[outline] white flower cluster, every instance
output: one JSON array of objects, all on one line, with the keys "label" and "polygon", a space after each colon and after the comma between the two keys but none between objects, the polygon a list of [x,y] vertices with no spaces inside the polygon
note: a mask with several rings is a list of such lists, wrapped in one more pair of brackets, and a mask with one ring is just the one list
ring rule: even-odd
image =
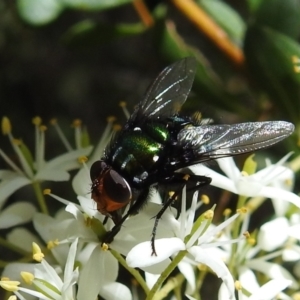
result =
[{"label": "white flower cluster", "polygon": [[[300,197],[293,193],[294,172],[285,165],[290,153],[274,165],[267,161],[267,167],[256,172],[256,165],[250,156],[247,160],[242,171],[238,169],[232,158],[222,158],[217,161],[223,175],[201,164],[189,168],[196,174],[212,177],[212,185],[238,195],[237,212],[230,216],[229,210],[225,210],[224,220],[215,226],[213,217],[217,214],[218,206],[203,210],[207,197],[200,199],[197,191],[193,196],[187,208],[186,190],[182,192],[180,215],[172,208],[166,210],[158,225],[155,246],[157,255],[153,255],[150,241],[155,217],[161,208],[159,194],[153,191],[146,207],[137,215],[128,218],[119,232],[107,248],[101,244],[101,237],[113,227],[112,220],[104,221],[104,217],[98,212],[90,194],[91,185],[88,167],[94,160],[99,159],[112,132],[112,119],[87,164],[82,167],[72,181],[73,189],[77,195],[78,204],[59,197],[48,190],[45,194],[63,203],[63,208],[50,217],[40,186],[41,181],[60,181],[69,180],[69,171],[79,167],[78,158],[90,154],[93,147],[84,147],[81,143],[83,133],[79,124],[76,130],[76,150],[72,150],[59,128],[57,129],[68,150],[65,154],[46,162],[44,158],[45,144],[44,128],[37,117],[34,121],[36,132],[35,157],[31,156],[21,141],[16,141],[12,135],[9,120],[5,117],[2,122],[2,132],[8,136],[19,162],[20,168],[0,148],[0,155],[9,166],[11,170],[0,170],[0,207],[6,206],[0,213],[0,229],[11,229],[6,239],[0,238],[2,246],[21,255],[21,260],[4,264],[0,286],[13,294],[9,299],[32,299],[93,300],[100,296],[104,299],[162,299],[171,292],[173,298],[184,293],[188,299],[202,299],[202,289],[207,283],[206,278],[208,274],[214,274],[222,280],[221,286],[216,288],[212,298],[222,300],[234,299],[245,300],[297,299],[300,280]],[[18,201],[10,206],[6,201],[18,188],[32,184],[38,200],[36,207],[31,201]],[[263,216],[256,216],[258,227],[253,229],[251,222],[265,199],[271,199],[274,212],[271,219],[266,221]],[[117,281],[121,264],[135,281],[126,284]],[[19,226],[32,221],[35,233]],[[200,205],[204,214],[197,214]]]}]

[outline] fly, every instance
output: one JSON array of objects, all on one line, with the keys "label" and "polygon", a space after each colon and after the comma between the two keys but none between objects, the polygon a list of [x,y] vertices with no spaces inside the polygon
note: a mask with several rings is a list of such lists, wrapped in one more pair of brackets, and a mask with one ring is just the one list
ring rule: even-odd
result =
[{"label": "fly", "polygon": [[[164,202],[160,211],[156,216],[151,238],[152,254],[156,256],[155,247],[155,238],[156,230],[159,220],[167,208],[171,205],[186,183],[184,168],[196,164],[224,157],[233,156],[254,151],[268,147],[288,137],[294,130],[294,125],[288,122],[282,121],[252,122],[229,125],[204,125],[192,118],[179,116],[178,112],[186,100],[192,86],[196,71],[196,58],[188,57],[177,62],[165,68],[154,81],[148,90],[144,98],[138,105],[120,132],[114,136],[105,150],[104,156],[93,164],[90,171],[92,183],[92,199],[96,202],[98,211],[107,217],[112,219],[115,225],[103,238],[102,243],[110,243],[120,230],[123,223],[130,215],[137,214],[147,201],[150,188],[154,187],[159,188],[172,184],[179,187],[172,196]],[[193,182],[195,190],[210,183],[212,178],[199,175],[189,175],[189,182]],[[129,209],[124,213],[126,206],[129,205]]]}]

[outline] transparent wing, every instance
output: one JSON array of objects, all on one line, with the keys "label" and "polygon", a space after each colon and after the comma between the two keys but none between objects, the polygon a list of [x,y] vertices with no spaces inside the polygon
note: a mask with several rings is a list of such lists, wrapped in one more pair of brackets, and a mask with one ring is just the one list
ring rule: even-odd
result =
[{"label": "transparent wing", "polygon": [[294,125],[288,122],[282,121],[272,121],[268,122],[263,122],[243,123],[231,125],[206,125],[194,127],[189,127],[180,131],[178,135],[178,143],[185,149],[192,149],[195,158],[197,162],[200,162],[223,157],[236,155],[249,152],[268,147],[284,139],[294,131]]},{"label": "transparent wing", "polygon": [[162,71],[149,88],[143,100],[139,104],[130,118],[128,124],[143,118],[155,118],[172,116],[177,113],[185,101],[191,89],[195,75],[197,63],[194,57],[187,57],[167,67]]}]

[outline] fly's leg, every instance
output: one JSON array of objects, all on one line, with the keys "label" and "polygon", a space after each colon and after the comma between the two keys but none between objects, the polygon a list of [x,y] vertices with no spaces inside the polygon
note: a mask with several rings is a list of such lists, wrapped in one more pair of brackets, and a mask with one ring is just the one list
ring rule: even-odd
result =
[{"label": "fly's leg", "polygon": [[146,199],[148,196],[149,192],[149,188],[143,190],[134,203],[129,209],[127,213],[121,218],[116,215],[118,213],[112,214],[112,218],[115,224],[115,226],[108,232],[107,232],[102,240],[102,245],[111,243],[120,230],[122,226],[122,225],[125,221],[130,215],[138,213],[138,212],[144,204]]},{"label": "fly's leg", "polygon": [[184,178],[187,176],[185,174],[177,173],[175,173],[174,176],[169,183],[173,183],[180,184],[180,188],[179,188],[174,192],[172,196],[171,195],[165,203],[164,203],[162,208],[155,217],[155,220],[152,232],[151,241],[152,255],[158,256],[157,255],[155,248],[155,242],[156,232],[158,225],[159,221],[166,210],[175,200],[178,195],[182,192],[182,190],[187,183],[193,183],[194,185],[193,187],[189,187],[187,191],[195,191],[202,187],[210,184],[211,180],[211,178],[205,176],[195,175],[188,175],[188,179]]}]

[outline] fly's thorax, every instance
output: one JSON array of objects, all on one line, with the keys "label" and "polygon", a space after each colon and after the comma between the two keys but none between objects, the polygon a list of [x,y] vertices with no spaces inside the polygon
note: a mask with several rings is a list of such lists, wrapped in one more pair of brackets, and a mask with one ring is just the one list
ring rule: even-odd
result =
[{"label": "fly's thorax", "polygon": [[136,127],[131,131],[125,132],[120,136],[118,137],[117,141],[114,145],[113,149],[110,150],[110,156],[111,162],[115,169],[119,169],[121,174],[130,179],[134,183],[139,184],[146,180],[149,174],[161,160],[164,152],[164,148],[169,138],[169,132],[165,125],[158,122],[148,122],[141,127]]}]

